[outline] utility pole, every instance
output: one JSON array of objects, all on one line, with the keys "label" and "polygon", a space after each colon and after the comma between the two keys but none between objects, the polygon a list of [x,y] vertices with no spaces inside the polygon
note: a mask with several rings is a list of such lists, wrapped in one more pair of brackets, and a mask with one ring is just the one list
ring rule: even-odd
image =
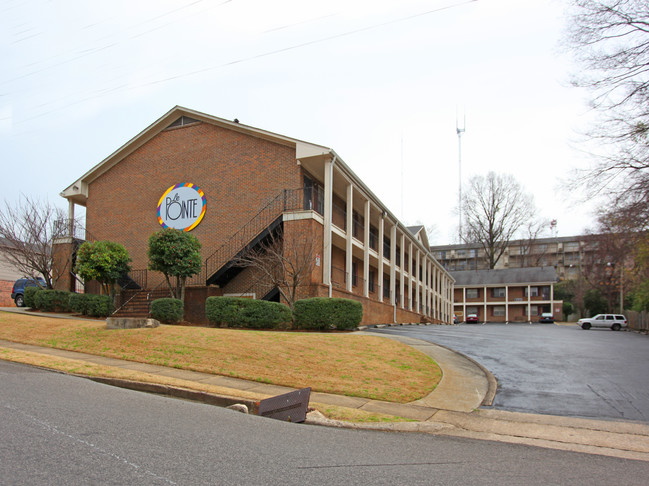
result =
[{"label": "utility pole", "polygon": [[458,194],[458,202],[459,224],[458,231],[459,243],[462,243],[462,168],[461,164],[462,160],[461,143],[461,135],[465,132],[466,128],[466,116],[464,112],[462,128],[459,124],[459,119],[456,111],[456,131],[458,138],[458,169],[459,173],[458,180],[459,187]]}]

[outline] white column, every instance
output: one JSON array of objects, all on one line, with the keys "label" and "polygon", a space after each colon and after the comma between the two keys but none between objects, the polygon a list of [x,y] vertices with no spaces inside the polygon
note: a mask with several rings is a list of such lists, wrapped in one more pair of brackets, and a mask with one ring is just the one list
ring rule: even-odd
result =
[{"label": "white column", "polygon": [[550,297],[551,307],[551,311],[554,317],[554,285],[552,284],[550,284]]},{"label": "white column", "polygon": [[426,315],[428,314],[427,301],[427,257],[425,253],[422,256],[422,297],[423,302],[422,303],[422,314]]},{"label": "white column", "polygon": [[384,222],[384,216],[382,215],[379,220],[378,237],[379,238],[378,245],[378,267],[377,271],[378,275],[377,277],[378,283],[378,297],[380,302],[383,302],[383,288],[384,284],[383,277],[383,254]]},{"label": "white column", "polygon": [[413,276],[413,272],[412,263],[414,259],[413,250],[413,244],[411,241],[409,245],[408,266],[409,269],[408,274],[408,308],[411,312],[413,309],[412,292]]},{"label": "white column", "polygon": [[391,227],[390,236],[390,301],[391,305],[396,305],[396,228],[396,223]]},{"label": "white column", "polygon": [[401,274],[400,283],[400,294],[401,298],[400,305],[401,308],[405,308],[404,301],[405,303],[405,267],[406,269],[405,262],[405,234],[402,233],[401,237],[400,248],[400,259],[401,263],[400,268],[400,276]]},{"label": "white column", "polygon": [[483,287],[483,307],[484,317],[483,321],[487,323],[487,287],[485,287],[487,286]]},{"label": "white column", "polygon": [[332,158],[325,162],[324,171],[324,223],[323,246],[323,284],[331,286],[332,246],[332,217],[333,185],[333,175],[334,159]]},{"label": "white column", "polygon": [[345,271],[346,273],[346,288],[348,292],[352,292],[352,285],[353,281],[352,274],[352,256],[353,220],[353,186],[350,182],[347,187],[347,195],[346,208],[347,212],[346,217],[346,267]]},{"label": "white column", "polygon": [[420,273],[420,261],[421,257],[419,248],[417,250],[415,264],[415,274],[416,278],[415,283],[415,287],[416,291],[415,296],[415,304],[416,312],[419,313],[421,312],[420,302],[421,298]]},{"label": "white column", "polygon": [[370,201],[366,199],[364,207],[364,262],[363,269],[364,287],[363,292],[365,297],[369,297],[369,252],[370,246],[369,242],[370,236]]}]

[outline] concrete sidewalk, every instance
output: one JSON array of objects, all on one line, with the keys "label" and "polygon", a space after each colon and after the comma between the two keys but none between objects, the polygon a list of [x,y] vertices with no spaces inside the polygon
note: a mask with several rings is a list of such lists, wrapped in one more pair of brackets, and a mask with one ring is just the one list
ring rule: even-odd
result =
[{"label": "concrete sidewalk", "polygon": [[[442,380],[431,394],[412,403],[402,404],[315,392],[311,393],[311,401],[327,405],[334,405],[407,418],[416,421],[373,424],[361,424],[333,421],[313,412],[308,415],[307,423],[339,427],[427,433],[523,444],[549,448],[649,461],[649,424],[630,422],[591,420],[563,417],[517,413],[479,408],[484,405],[490,405],[496,391],[496,380],[489,372],[476,362],[452,350],[430,343],[410,338],[380,335],[396,339],[429,355],[438,363],[443,373]],[[118,368],[192,382],[194,388],[200,389],[202,385],[218,386],[228,390],[223,396],[205,392],[196,392],[166,385],[154,385],[118,379],[104,378],[97,381],[144,391],[162,393],[219,405],[229,405],[249,392],[267,396],[279,395],[293,390],[286,387],[264,384],[228,377],[115,359],[75,352],[9,342],[0,340],[0,348],[14,349]],[[241,398],[240,403],[251,403],[250,399]],[[358,333],[372,335],[371,331]]]}]

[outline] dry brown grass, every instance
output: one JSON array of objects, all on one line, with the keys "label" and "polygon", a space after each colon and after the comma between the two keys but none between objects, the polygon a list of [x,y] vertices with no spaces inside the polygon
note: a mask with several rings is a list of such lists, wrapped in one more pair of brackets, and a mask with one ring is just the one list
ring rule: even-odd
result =
[{"label": "dry brown grass", "polygon": [[[65,358],[51,356],[39,353],[4,348],[0,347],[0,359],[27,364],[64,372],[70,374],[94,377],[103,377],[127,380],[144,383],[152,383],[188,389],[241,399],[260,400],[268,397],[267,395],[212,385],[145,373]],[[316,402],[310,402],[310,407],[314,408],[330,419],[337,420],[366,423],[371,422],[391,422],[412,421],[405,418],[331,405],[320,404]]]},{"label": "dry brown grass", "polygon": [[441,371],[434,361],[422,353],[390,339],[349,334],[328,334],[249,331],[191,327],[163,326],[154,329],[106,330],[104,322],[62,319],[6,313],[0,313],[0,339],[76,351],[139,362],[155,364],[240,378],[260,382],[299,388],[310,386],[315,391],[403,403],[414,401],[430,393],[441,379]]}]

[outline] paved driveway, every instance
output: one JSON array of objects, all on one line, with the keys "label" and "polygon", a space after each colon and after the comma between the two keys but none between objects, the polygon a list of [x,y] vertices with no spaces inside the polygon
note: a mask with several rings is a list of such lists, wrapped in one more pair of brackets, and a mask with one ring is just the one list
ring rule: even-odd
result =
[{"label": "paved driveway", "polygon": [[544,324],[521,324],[507,325],[490,324],[480,325],[395,327],[375,330],[382,333],[397,334],[433,342],[456,350],[476,360],[492,372],[498,381],[498,389],[493,405],[497,409],[535,413],[596,418],[625,419],[649,422],[649,336],[624,331],[596,330],[585,331],[575,326],[564,326]]}]

